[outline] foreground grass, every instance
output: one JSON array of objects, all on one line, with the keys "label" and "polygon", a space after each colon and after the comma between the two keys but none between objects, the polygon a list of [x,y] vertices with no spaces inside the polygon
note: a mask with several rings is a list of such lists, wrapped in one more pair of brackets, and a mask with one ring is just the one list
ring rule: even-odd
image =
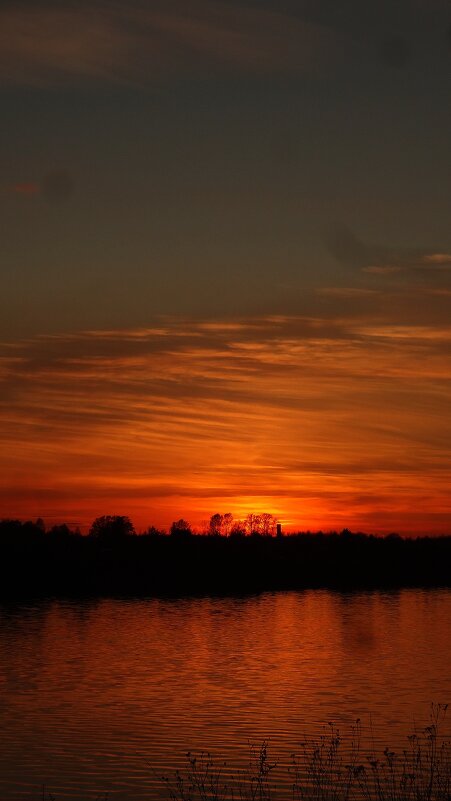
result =
[{"label": "foreground grass", "polygon": [[[380,753],[374,752],[367,753],[362,745],[362,734],[359,720],[343,738],[337,729],[330,723],[327,731],[317,739],[312,738],[302,743],[299,752],[293,754],[286,778],[284,797],[290,797],[295,801],[405,801],[451,801],[451,742],[443,739],[439,731],[447,710],[447,705],[434,705],[431,709],[431,720],[428,727],[409,736],[407,748],[398,754],[387,748]],[[277,801],[277,781],[278,765],[269,756],[268,743],[264,742],[259,748],[252,747],[248,770],[230,773],[225,764],[218,765],[207,752],[199,755],[188,754],[185,770],[175,772],[174,777],[164,779],[169,797],[174,801]]]},{"label": "foreground grass", "polygon": [[[343,736],[333,724],[328,724],[322,735],[306,739],[292,756],[290,765],[283,767],[271,759],[267,741],[258,746],[250,746],[250,757],[247,769],[233,771],[225,763],[214,760],[208,752],[186,754],[186,766],[170,777],[162,776],[160,797],[176,801],[295,801],[451,801],[451,741],[441,736],[448,705],[436,704],[431,706],[430,723],[426,728],[413,732],[407,739],[407,747],[399,753],[386,748],[379,753],[373,748],[367,749],[363,744],[362,730],[359,719]],[[56,797],[43,786],[41,801],[57,801]],[[114,801],[114,793],[98,796],[97,801]]]}]

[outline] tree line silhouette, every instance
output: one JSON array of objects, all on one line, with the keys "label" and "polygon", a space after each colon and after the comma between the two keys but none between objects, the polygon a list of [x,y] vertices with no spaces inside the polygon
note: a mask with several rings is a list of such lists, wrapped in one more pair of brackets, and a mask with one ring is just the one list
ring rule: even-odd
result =
[{"label": "tree line silhouette", "polygon": [[[271,513],[249,514],[242,520],[236,520],[231,513],[214,513],[203,526],[199,533],[208,536],[238,537],[259,535],[266,536],[274,536],[277,531],[281,532],[281,528],[276,518]],[[132,522],[127,516],[102,516],[95,519],[89,531],[89,536],[104,540],[114,540],[136,535],[135,529]],[[172,523],[169,530],[169,534],[174,537],[187,536],[193,536],[194,532],[189,522],[181,518]],[[151,526],[143,534],[164,535],[166,532]]]},{"label": "tree line silhouette", "polygon": [[244,520],[235,520],[231,514],[215,513],[205,524],[201,532],[195,532],[183,517],[173,522],[168,533],[151,526],[138,535],[129,516],[108,515],[95,518],[86,537],[64,524],[46,528],[43,521],[0,520],[0,597],[9,598],[119,594],[136,595],[150,594],[243,593],[270,590],[326,587],[347,590],[410,586],[451,586],[451,536],[404,538],[395,533],[384,536],[370,535],[345,529],[340,532],[300,532],[284,535],[275,517],[268,513],[248,515]]}]

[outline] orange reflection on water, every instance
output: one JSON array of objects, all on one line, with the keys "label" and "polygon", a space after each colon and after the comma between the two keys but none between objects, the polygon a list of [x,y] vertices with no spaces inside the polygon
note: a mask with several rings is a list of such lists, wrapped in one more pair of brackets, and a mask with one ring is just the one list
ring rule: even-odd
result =
[{"label": "orange reflection on water", "polygon": [[3,723],[0,754],[0,768],[7,801],[44,782],[58,795],[75,799],[101,790],[113,792],[117,799],[162,798],[162,785],[158,777],[181,765],[187,750],[208,750],[237,766],[248,762],[248,741],[259,743],[269,736],[271,751],[285,766],[305,735],[318,731],[318,726],[332,720],[343,730],[359,717],[367,727],[371,713],[376,746],[404,746],[415,721],[426,725],[431,700],[447,702],[451,691],[449,665],[451,658],[451,597],[449,591],[408,590],[390,593],[339,594],[326,591],[267,594],[249,598],[107,601],[83,603],[46,603],[4,608],[1,612],[0,641],[0,699]]}]

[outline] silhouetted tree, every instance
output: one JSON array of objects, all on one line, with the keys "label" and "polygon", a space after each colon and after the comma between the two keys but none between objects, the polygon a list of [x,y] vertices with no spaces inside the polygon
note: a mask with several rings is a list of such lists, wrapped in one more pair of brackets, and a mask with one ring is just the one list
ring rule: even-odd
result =
[{"label": "silhouetted tree", "polygon": [[233,523],[233,515],[230,513],[225,513],[223,516],[222,528],[222,532],[226,537],[230,535],[232,529]]},{"label": "silhouetted tree", "polygon": [[44,526],[43,520],[39,518],[36,522],[31,521],[27,521],[22,524],[21,533],[21,538],[24,540],[33,541],[37,542],[43,540],[45,531]]},{"label": "silhouetted tree", "polygon": [[190,536],[192,532],[189,522],[182,518],[177,521],[174,521],[171,526],[170,531],[171,536],[179,537]]},{"label": "silhouetted tree", "polygon": [[129,517],[115,515],[113,516],[107,515],[96,518],[92,524],[89,532],[89,536],[103,542],[115,542],[120,541],[127,537],[135,534],[135,529]]},{"label": "silhouetted tree", "polygon": [[246,536],[246,529],[244,521],[236,520],[233,524],[231,528],[229,536],[232,538],[240,538]]},{"label": "silhouetted tree", "polygon": [[244,520],[245,531],[247,535],[252,535],[258,533],[258,528],[260,521],[259,516],[253,513],[249,513]]},{"label": "silhouetted tree", "polygon": [[155,538],[161,537],[165,535],[165,532],[156,528],[155,526],[149,526],[147,530],[144,532],[144,536]]},{"label": "silhouetted tree", "polygon": [[67,524],[63,523],[63,524],[52,526],[46,534],[53,539],[59,540],[59,541],[63,540],[67,540],[70,536],[74,536]]},{"label": "silhouetted tree", "polygon": [[277,522],[276,518],[272,514],[268,513],[262,513],[260,516],[260,530],[262,535],[267,536],[273,536],[276,530]]},{"label": "silhouetted tree", "polygon": [[211,515],[209,523],[209,534],[212,536],[218,536],[221,534],[221,530],[223,522],[223,515],[218,513]]}]

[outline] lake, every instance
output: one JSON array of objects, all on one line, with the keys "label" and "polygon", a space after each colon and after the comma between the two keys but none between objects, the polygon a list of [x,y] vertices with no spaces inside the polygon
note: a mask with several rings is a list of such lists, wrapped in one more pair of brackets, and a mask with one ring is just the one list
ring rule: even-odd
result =
[{"label": "lake", "polygon": [[402,746],[414,723],[427,724],[430,702],[451,702],[451,590],[413,590],[343,594],[329,591],[280,592],[248,597],[124,600],[62,601],[4,604],[0,607],[0,717],[1,721],[0,782],[2,800],[39,798],[43,782],[59,799],[95,798],[100,792],[108,792],[111,801],[166,798],[160,777],[182,765],[186,751],[208,750],[231,765],[243,765],[248,757],[248,745],[270,737],[270,752],[284,764],[303,738],[331,720],[344,729],[358,717],[371,725],[376,744]]}]

